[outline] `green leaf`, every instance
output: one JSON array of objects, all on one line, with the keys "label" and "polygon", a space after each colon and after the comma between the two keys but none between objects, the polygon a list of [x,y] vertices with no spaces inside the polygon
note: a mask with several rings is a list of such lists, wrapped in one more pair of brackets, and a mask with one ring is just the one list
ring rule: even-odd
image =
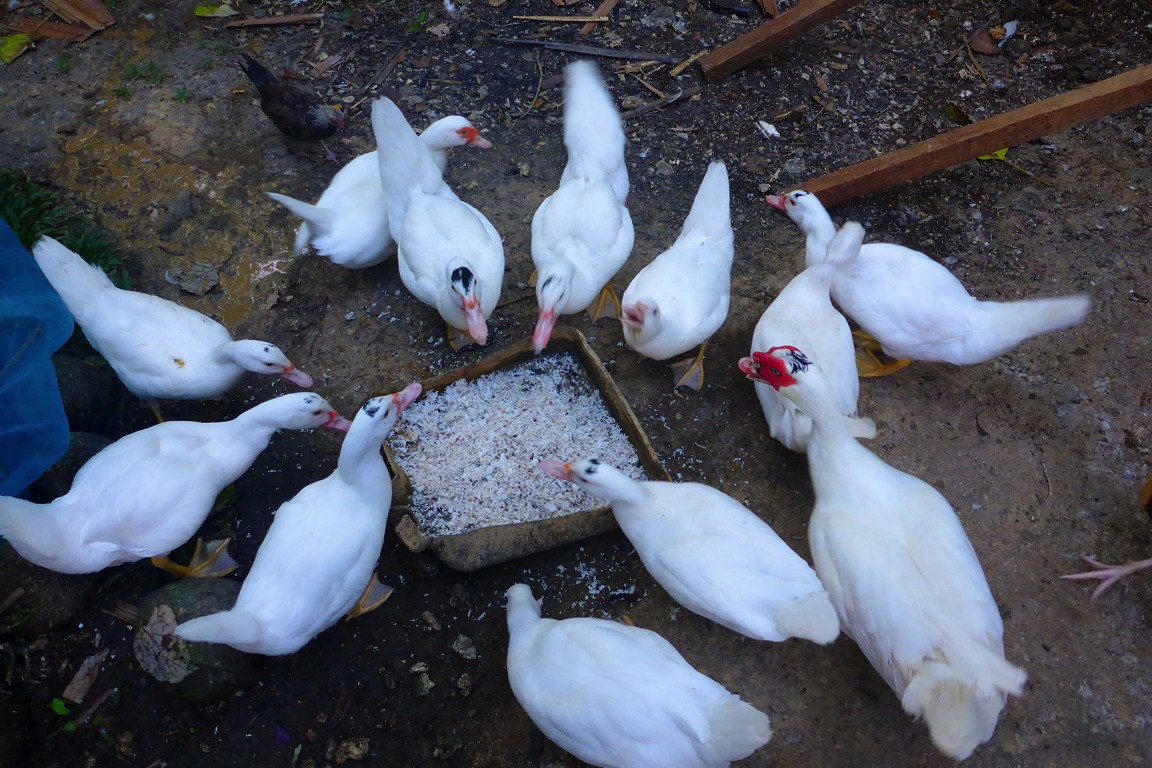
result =
[{"label": "green leaf", "polygon": [[10,64],[27,49],[34,47],[31,39],[27,34],[21,33],[16,33],[0,38],[0,60],[7,64]]},{"label": "green leaf", "polygon": [[218,5],[209,5],[197,6],[192,13],[200,17],[213,18],[224,18],[240,14],[231,5],[225,3]]},{"label": "green leaf", "polygon": [[979,155],[977,159],[984,160],[998,160],[1007,162],[1007,153],[1009,152],[1009,148],[1004,148],[989,154]]},{"label": "green leaf", "polygon": [[59,715],[66,715],[70,714],[70,710],[65,699],[61,698],[53,698],[50,703],[51,710]]}]

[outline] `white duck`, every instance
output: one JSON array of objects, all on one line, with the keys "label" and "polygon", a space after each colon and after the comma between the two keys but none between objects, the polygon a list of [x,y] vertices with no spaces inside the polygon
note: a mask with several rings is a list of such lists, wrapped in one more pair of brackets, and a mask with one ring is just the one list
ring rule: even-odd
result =
[{"label": "white duck", "polygon": [[507,616],[510,639],[507,657],[508,678],[514,695],[532,720],[548,738],[587,764],[607,768],[722,768],[753,753],[771,739],[770,718],[691,666],[666,640],[652,631],[594,618],[543,619],[539,604],[526,584],[515,584],[507,592]]},{"label": "white duck", "polygon": [[381,444],[391,431],[400,413],[419,396],[422,386],[413,383],[398,393],[368,400],[355,417],[341,449],[337,468],[331,475],[302,489],[297,495],[279,507],[232,610],[190,620],[178,626],[174,634],[184,640],[226,644],[243,651],[273,656],[293,653],[345,615],[359,615],[379,606],[393,591],[379,583],[373,571],[381,552],[392,495],[392,481],[381,453]]},{"label": "white duck", "polygon": [[[396,251],[388,224],[387,204],[381,182],[377,151],[373,151],[356,157],[336,174],[315,205],[276,193],[267,194],[304,220],[297,232],[293,254],[298,257],[310,242],[316,252],[338,265],[351,269],[361,269],[382,263]],[[450,116],[431,123],[419,137],[421,151],[429,155],[433,164],[442,173],[446,167],[449,148],[460,146],[487,148],[492,146],[467,119],[460,116]],[[436,194],[455,199],[453,191],[441,180]]]},{"label": "white duck", "polygon": [[117,288],[98,267],[88,264],[84,259],[52,238],[43,236],[32,249],[36,262],[70,310],[92,346],[103,355],[129,390],[149,403],[159,418],[158,399],[206,399],[224,394],[237,383],[245,371],[278,375],[302,387],[312,386],[312,378],[295,368],[279,348],[268,342],[252,340],[233,341],[225,327],[201,313],[156,296]]},{"label": "white duck", "polygon": [[825,645],[839,635],[839,623],[826,591],[812,568],[759,517],[727,494],[704,484],[633,480],[618,469],[593,459],[566,464],[548,459],[539,466],[548,475],[572,483],[596,497],[610,502],[619,525],[653,578],[681,605],[734,631],[759,640],[778,641],[798,636]]},{"label": "white duck", "polygon": [[809,539],[817,572],[830,594],[844,631],[855,640],[874,667],[897,694],[905,711],[926,720],[934,744],[945,754],[960,761],[992,736],[1008,695],[1021,695],[1026,673],[1004,659],[1002,621],[975,552],[950,504],[932,486],[885,463],[855,440],[850,422],[842,413],[818,365],[793,346],[779,346],[740,362],[753,378],[767,382],[812,417],[814,427],[807,454],[816,500],[809,527]]},{"label": "white duck", "polygon": [[[787,342],[804,349],[819,362],[841,412],[852,419],[853,435],[864,438],[876,437],[875,425],[870,419],[856,418],[859,384],[853,339],[847,321],[833,306],[829,297],[830,284],[837,264],[850,257],[860,248],[864,235],[863,227],[854,222],[848,222],[826,246],[827,260],[814,263],[790,281],[761,316],[754,331],[751,354]],[[772,436],[793,451],[805,453],[812,430],[812,419],[790,400],[781,396],[769,385],[756,380],[755,389]]]},{"label": "white duck", "polygon": [[[857,258],[846,260],[833,277],[831,296],[841,309],[878,342],[886,354],[895,358],[961,364],[981,363],[1001,355],[1030,337],[1076,325],[1086,317],[1090,302],[1084,295],[1002,302],[976,300],[947,268],[917,251],[889,243],[864,244]],[[809,265],[823,258],[827,244],[836,232],[830,216],[814,194],[797,190],[782,196],[768,196],[767,203],[787,213],[806,235],[806,258]]]},{"label": "white duck", "polygon": [[609,283],[631,254],[635,233],[630,215],[624,204],[628,191],[628,178],[624,158],[625,138],[617,109],[593,62],[582,61],[569,64],[565,69],[564,140],[569,157],[557,191],[541,203],[532,220],[532,257],[536,271],[536,291],[540,310],[533,336],[536,353],[543,351],[559,315],[578,313],[588,309],[594,321],[604,317],[619,318],[619,301]]},{"label": "white duck", "polygon": [[168,562],[166,555],[190,539],[208,516],[219,493],[248,469],[278,429],[307,429],[319,427],[347,430],[349,425],[321,395],[297,392],[261,403],[229,421],[218,423],[170,421],[127,435],[99,452],[80,469],[68,493],[45,505],[0,496],[0,532],[23,557],[46,568],[65,573],[90,573],[115,565],[151,557],[156,564],[181,575],[220,575],[230,569],[223,545],[207,555],[200,552],[188,569]]},{"label": "white duck", "polygon": [[730,217],[729,185],[725,164],[713,161],[709,166],[677,241],[637,274],[623,295],[621,317],[625,341],[630,347],[646,357],[661,361],[700,346],[696,359],[683,361],[673,366],[675,386],[689,386],[699,391],[703,384],[703,357],[707,341],[724,324],[729,308],[731,271],[734,253],[734,239]]},{"label": "white duck", "polygon": [[380,175],[387,200],[390,231],[398,244],[398,258],[401,280],[417,299],[438,310],[450,329],[448,338],[454,349],[470,343],[487,344],[487,319],[497,306],[502,289],[505,260],[501,237],[481,213],[463,201],[438,196],[432,182],[439,173],[427,153],[419,152],[419,141],[396,105],[385,97],[373,103],[373,127],[378,146]]}]

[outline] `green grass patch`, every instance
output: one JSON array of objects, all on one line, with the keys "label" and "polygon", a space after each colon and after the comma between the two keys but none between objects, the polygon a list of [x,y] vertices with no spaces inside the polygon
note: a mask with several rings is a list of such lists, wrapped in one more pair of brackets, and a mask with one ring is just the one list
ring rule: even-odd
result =
[{"label": "green grass patch", "polygon": [[125,67],[122,73],[125,79],[131,81],[141,80],[155,84],[160,84],[166,79],[167,75],[161,67],[154,61],[150,60],[141,64],[131,64]]},{"label": "green grass patch", "polygon": [[14,173],[0,171],[0,216],[13,230],[23,245],[30,250],[43,235],[52,237],[102,269],[118,287],[131,288],[131,280],[117,251],[106,233],[80,217],[57,193]]}]

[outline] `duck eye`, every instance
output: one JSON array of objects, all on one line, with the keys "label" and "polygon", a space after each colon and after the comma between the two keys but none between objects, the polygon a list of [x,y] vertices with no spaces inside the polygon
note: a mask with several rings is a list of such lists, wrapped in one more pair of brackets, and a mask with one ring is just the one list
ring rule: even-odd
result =
[{"label": "duck eye", "polygon": [[774,365],[769,368],[774,376],[783,376],[783,372],[781,368],[775,365]]}]

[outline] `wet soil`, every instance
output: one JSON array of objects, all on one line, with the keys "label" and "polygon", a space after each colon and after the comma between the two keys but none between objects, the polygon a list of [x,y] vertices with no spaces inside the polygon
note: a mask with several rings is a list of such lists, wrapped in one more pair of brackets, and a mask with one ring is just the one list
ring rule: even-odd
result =
[{"label": "wet soil", "polygon": [[[237,333],[279,343],[335,405],[350,413],[366,398],[480,358],[530,334],[535,317],[529,250],[529,217],[558,180],[563,161],[558,75],[570,54],[495,44],[492,36],[530,36],[687,56],[733,39],[762,21],[729,19],[692,2],[621,3],[610,24],[581,38],[574,26],[515,21],[514,14],[590,13],[592,3],[560,8],[547,0],[457,1],[458,19],[431,2],[325,3],[323,25],[233,29],[178,8],[120,0],[115,26],[74,47],[47,40],[6,68],[0,81],[0,164],[64,191],[121,242],[137,287],[214,315]],[[1135,499],[1149,471],[1150,425],[1152,109],[1144,106],[1014,149],[1009,157],[1028,174],[1000,162],[972,162],[835,209],[836,218],[863,221],[872,240],[903,243],[946,263],[976,296],[998,299],[1087,291],[1094,307],[1083,326],[1028,342],[991,363],[972,367],[916,364],[895,376],[863,382],[860,409],[880,427],[871,447],[888,462],[933,484],[954,503],[1004,615],[1006,655],[1030,673],[1025,696],[1009,701],[994,738],[967,762],[974,766],[1145,765],[1152,761],[1151,578],[1138,576],[1091,605],[1086,585],[1057,580],[1093,553],[1108,563],[1149,556],[1152,537]],[[380,610],[332,628],[295,655],[258,660],[259,683],[215,704],[189,705],[142,672],[131,656],[133,627],[108,613],[170,580],[144,563],[104,572],[73,619],[27,652],[0,658],[0,742],[13,766],[315,766],[356,762],[384,766],[530,766],[575,763],[546,742],[514,701],[505,678],[502,594],[517,580],[533,585],[548,616],[626,616],[666,636],[692,663],[771,715],[776,736],[747,765],[947,765],[853,644],[754,643],[677,608],[646,573],[621,534],[612,533],[472,574],[455,573],[389,538],[380,559],[381,579],[398,590]],[[728,162],[737,242],[731,314],[710,347],[707,385],[701,393],[673,392],[667,365],[636,359],[612,325],[573,317],[617,380],[674,477],[713,484],[744,501],[807,557],[805,526],[812,499],[805,460],[771,441],[751,385],[735,370],[759,315],[802,264],[802,241],[792,224],[763,205],[763,194],[948,130],[947,102],[980,119],[1152,61],[1152,11],[1134,2],[896,2],[864,4],[688,101],[627,121],[636,249],[615,282],[620,287],[674,239],[709,159]],[[468,115],[496,146],[454,154],[448,176],[460,196],[481,208],[505,238],[508,272],[488,349],[451,352],[437,314],[406,294],[393,261],[362,271],[344,271],[320,258],[290,256],[296,221],[263,194],[267,190],[315,200],[335,170],[316,146],[289,146],[264,118],[237,63],[241,50],[298,72],[349,113],[349,125],[330,145],[344,161],[373,148],[364,90],[405,39],[404,57],[382,81],[418,126],[454,111]],[[205,534],[233,534],[242,578],[278,505],[334,467],[338,435],[282,433],[236,486],[236,507],[207,523]],[[111,649],[82,711],[106,691],[116,691],[73,733],[51,706],[87,655]],[[283,383],[251,379],[219,402],[171,404],[169,418],[221,419],[285,390]],[[983,77],[957,42],[983,24],[1023,19],[1009,56],[977,56]],[[704,82],[696,69],[647,68],[637,74],[662,93]],[[200,297],[164,279],[199,262],[218,272],[219,284]],[[658,98],[636,76],[621,73],[610,84],[624,110]],[[321,4],[244,3],[271,13],[316,11]],[[130,406],[118,431],[148,426],[148,411]],[[350,59],[322,76],[306,62],[341,54]],[[158,84],[129,76],[150,61],[166,75]],[[475,660],[452,650],[460,634],[476,644]],[[409,37],[409,24],[428,11],[430,28]],[[781,139],[760,135],[757,120],[775,123]]]}]

